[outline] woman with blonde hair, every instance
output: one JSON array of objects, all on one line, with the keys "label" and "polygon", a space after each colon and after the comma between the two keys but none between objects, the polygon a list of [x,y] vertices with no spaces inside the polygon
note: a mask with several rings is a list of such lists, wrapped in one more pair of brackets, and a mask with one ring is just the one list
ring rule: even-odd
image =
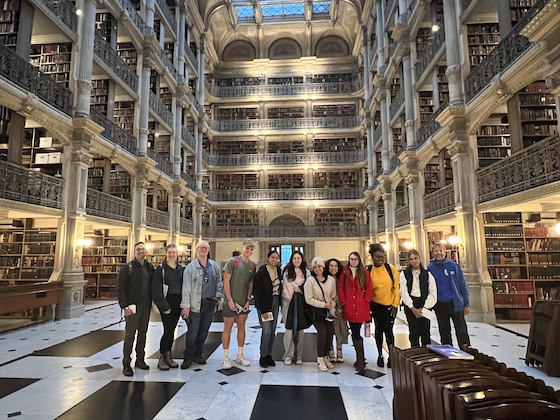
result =
[{"label": "woman with blonde hair", "polygon": [[363,339],[360,334],[360,330],[363,322],[369,322],[371,317],[369,304],[372,298],[373,293],[371,279],[369,273],[365,268],[362,262],[360,254],[354,251],[348,256],[348,266],[344,268],[341,275],[337,286],[338,292],[338,299],[343,311],[343,316],[349,323],[352,335],[352,339],[356,353],[356,369],[359,373],[363,373],[365,369],[365,359]]}]

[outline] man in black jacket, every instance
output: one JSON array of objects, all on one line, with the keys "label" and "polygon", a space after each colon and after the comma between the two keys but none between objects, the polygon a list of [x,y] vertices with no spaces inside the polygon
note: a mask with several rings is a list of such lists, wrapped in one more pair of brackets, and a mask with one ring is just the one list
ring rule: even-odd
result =
[{"label": "man in black jacket", "polygon": [[151,289],[152,274],[154,270],[153,266],[145,260],[146,248],[144,242],[137,242],[134,247],[134,259],[122,267],[118,276],[118,284],[117,288],[119,304],[123,311],[126,322],[123,355],[123,375],[132,377],[134,373],[131,367],[131,355],[135,337],[137,331],[136,348],[136,358],[135,367],[147,371],[149,367],[145,361],[145,344],[152,302]]}]

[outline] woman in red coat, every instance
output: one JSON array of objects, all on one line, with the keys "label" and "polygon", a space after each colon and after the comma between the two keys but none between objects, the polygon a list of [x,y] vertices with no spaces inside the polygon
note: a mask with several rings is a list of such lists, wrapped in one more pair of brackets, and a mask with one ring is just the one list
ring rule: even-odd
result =
[{"label": "woman in red coat", "polygon": [[352,338],[356,353],[356,370],[361,374],[365,369],[365,360],[363,340],[360,334],[360,330],[363,322],[369,322],[371,318],[369,303],[373,297],[372,285],[369,273],[365,268],[358,252],[351,252],[348,258],[348,265],[343,271],[337,284],[339,302],[343,309],[343,316],[349,323],[352,335]]}]

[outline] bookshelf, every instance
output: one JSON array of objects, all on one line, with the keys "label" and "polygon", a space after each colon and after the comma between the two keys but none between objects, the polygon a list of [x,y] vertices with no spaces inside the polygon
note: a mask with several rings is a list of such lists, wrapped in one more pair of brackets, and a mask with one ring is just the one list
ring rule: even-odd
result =
[{"label": "bookshelf", "polygon": [[149,253],[146,258],[152,265],[156,268],[164,262],[166,257],[166,251],[167,241],[150,240],[146,237],[145,241],[148,246],[149,243]]},{"label": "bookshelf", "polygon": [[179,248],[178,263],[183,266],[185,266],[192,261],[192,244],[187,244],[185,245],[181,245],[177,248]]},{"label": "bookshelf", "polygon": [[26,128],[23,141],[23,147],[21,161],[22,165],[49,175],[56,176],[61,176],[62,170],[62,157],[63,145],[58,140],[54,138],[43,128]]},{"label": "bookshelf", "polygon": [[257,174],[253,173],[236,173],[232,174],[228,173],[217,173],[216,176],[216,189],[221,190],[228,190],[251,189],[258,189],[258,183]]},{"label": "bookshelf", "polygon": [[319,171],[314,173],[314,188],[332,188],[355,187],[359,187],[359,175],[358,171],[341,171],[333,172]]},{"label": "bookshelf", "polygon": [[217,79],[217,85],[221,87],[236,86],[247,86],[256,85],[260,84],[258,77],[237,77],[235,78],[221,78]]},{"label": "bookshelf", "polygon": [[438,66],[437,69],[438,96],[440,107],[441,104],[449,102],[449,90],[447,77],[446,72],[447,66]]},{"label": "bookshelf", "polygon": [[523,143],[523,147],[527,147],[556,133],[558,125],[555,100],[553,95],[547,88],[545,81],[542,80],[531,83],[519,91],[519,102]]},{"label": "bookshelf", "polygon": [[150,74],[150,91],[156,95],[158,94],[159,84],[159,74],[156,69],[151,69]]},{"label": "bookshelf", "polygon": [[449,245],[446,240],[446,236],[445,236],[443,231],[434,231],[427,233],[428,243],[428,248],[431,252],[432,247],[435,243],[439,243],[445,246],[446,253],[446,257],[458,263],[459,263],[459,249],[457,246]]},{"label": "bookshelf", "polygon": [[401,86],[401,83],[400,78],[393,78],[390,85],[390,92],[391,100],[393,100],[400,90]]},{"label": "bookshelf", "polygon": [[273,142],[268,142],[268,153],[304,153],[304,142],[300,141],[278,142],[277,141]]},{"label": "bookshelf", "polygon": [[157,139],[155,150],[157,153],[168,160],[170,160],[171,140],[171,136],[169,135],[160,135]]},{"label": "bookshelf", "polygon": [[92,81],[92,90],[91,94],[90,101],[91,108],[107,117],[109,97],[109,79],[96,79]]},{"label": "bookshelf", "polygon": [[174,50],[175,44],[171,42],[166,42],[164,43],[164,47],[163,49],[166,56],[168,58],[171,63],[173,63],[174,55]]},{"label": "bookshelf", "polygon": [[244,154],[258,154],[258,141],[217,141],[216,144],[216,153],[221,155]]},{"label": "bookshelf", "polygon": [[118,164],[111,165],[110,182],[109,193],[114,196],[129,200],[131,200],[131,175]]},{"label": "bookshelf", "polygon": [[47,282],[53,273],[57,233],[56,228],[34,228],[32,218],[22,220],[14,220],[11,227],[7,229],[0,229],[0,285],[12,285],[23,282]]},{"label": "bookshelf", "polygon": [[359,150],[359,143],[357,138],[351,137],[349,138],[335,138],[323,139],[315,138],[313,142],[313,150],[316,152],[330,152],[345,151],[354,152]]},{"label": "bookshelf", "polygon": [[92,165],[88,169],[88,188],[94,189],[98,191],[104,191],[105,177],[105,169],[107,164],[107,160],[102,157],[94,157]]},{"label": "bookshelf", "polygon": [[304,174],[299,174],[268,174],[268,189],[284,189],[303,188],[305,187]]},{"label": "bookshelf", "polygon": [[485,23],[483,24],[475,24],[467,25],[467,38],[470,64],[471,70],[480,64],[492,51],[500,42],[499,23]]},{"label": "bookshelf", "polygon": [[400,127],[395,127],[397,128],[392,128],[392,132],[393,150],[395,156],[399,154],[401,150],[403,150],[405,145],[404,142],[402,128]]},{"label": "bookshelf", "polygon": [[218,120],[240,120],[259,119],[258,107],[251,108],[247,107],[248,108],[218,108]]},{"label": "bookshelf", "polygon": [[272,77],[268,78],[268,84],[274,85],[283,84],[303,84],[303,81],[304,83],[303,77],[297,76],[293,76],[291,77]]},{"label": "bookshelf", "polygon": [[115,106],[113,114],[113,118],[115,122],[118,126],[132,136],[134,133],[134,109],[135,105],[134,101],[124,101],[122,102],[115,102]]},{"label": "bookshelf", "polygon": [[111,41],[114,23],[113,22],[113,18],[111,14],[107,12],[101,13],[96,13],[96,18],[95,27],[97,31],[103,38],[107,43],[111,44]]},{"label": "bookshelf", "polygon": [[539,222],[530,222],[531,218],[525,221],[523,213],[484,213],[484,226],[487,255],[488,270],[493,281],[494,297],[497,318],[509,320],[529,320],[535,300],[560,298],[558,294],[560,287],[560,238],[551,224]]},{"label": "bookshelf", "polygon": [[172,107],[173,101],[173,95],[170,88],[168,87],[160,87],[160,92],[159,96],[162,103],[166,106],[169,111],[173,111],[173,105]]},{"label": "bookshelf", "polygon": [[54,43],[50,44],[39,44],[31,45],[30,49],[29,62],[45,74],[50,76],[57,82],[68,88],[69,88],[72,53],[72,43]]},{"label": "bookshelf", "polygon": [[342,207],[340,208],[316,208],[314,213],[316,226],[349,225],[356,225],[358,222],[358,209],[350,207]]},{"label": "bookshelf", "polygon": [[20,1],[0,0],[0,42],[11,49],[15,49],[17,44],[17,36],[19,28],[20,8]]},{"label": "bookshelf", "polygon": [[335,105],[313,105],[313,117],[332,117],[355,116],[356,114],[356,106],[353,104],[339,104]]},{"label": "bookshelf", "polygon": [[116,299],[117,295],[117,283],[118,273],[123,266],[128,262],[127,253],[128,238],[123,236],[111,236],[108,230],[98,231],[96,234],[84,237],[91,241],[91,246],[84,247],[82,254],[82,265],[86,282],[84,295],[86,299]]},{"label": "bookshelf", "polygon": [[307,79],[307,82],[312,83],[331,83],[348,82],[352,82],[355,76],[351,73],[338,73],[336,74],[318,74],[314,75],[309,79]]},{"label": "bookshelf", "polygon": [[218,209],[216,212],[216,226],[224,227],[227,226],[259,226],[259,213],[258,209]]},{"label": "bookshelf", "polygon": [[420,123],[422,124],[430,118],[434,111],[434,107],[433,92],[431,91],[418,91],[419,99],[419,107]]},{"label": "bookshelf", "polygon": [[134,46],[134,44],[130,42],[126,42],[122,43],[117,43],[117,52],[120,57],[128,65],[136,72],[137,71],[138,53]]},{"label": "bookshelf", "polygon": [[482,125],[478,130],[476,134],[477,140],[479,167],[481,168],[489,165],[511,155],[511,148],[509,124],[493,124],[491,125]]},{"label": "bookshelf", "polygon": [[511,23],[512,27],[529,11],[534,4],[535,4],[536,0],[510,0],[510,9]]},{"label": "bookshelf", "polygon": [[419,28],[416,37],[415,41],[416,45],[416,51],[417,57],[420,56],[427,46],[428,42],[432,36],[432,32],[431,28]]},{"label": "bookshelf", "polygon": [[442,187],[441,183],[440,168],[439,162],[436,159],[432,159],[424,168],[424,176],[425,194],[429,194],[434,192]]},{"label": "bookshelf", "polygon": [[267,118],[272,119],[295,118],[304,118],[304,106],[296,106],[294,107],[272,107],[268,108],[267,113]]}]

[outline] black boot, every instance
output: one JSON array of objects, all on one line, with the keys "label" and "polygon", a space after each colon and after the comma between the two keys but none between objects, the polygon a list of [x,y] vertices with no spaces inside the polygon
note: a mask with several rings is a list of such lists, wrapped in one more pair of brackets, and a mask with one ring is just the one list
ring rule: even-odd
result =
[{"label": "black boot", "polygon": [[361,338],[359,339],[353,339],[353,343],[355,348],[356,354],[356,369],[358,373],[364,373],[365,369],[365,359],[364,350],[363,339]]}]

